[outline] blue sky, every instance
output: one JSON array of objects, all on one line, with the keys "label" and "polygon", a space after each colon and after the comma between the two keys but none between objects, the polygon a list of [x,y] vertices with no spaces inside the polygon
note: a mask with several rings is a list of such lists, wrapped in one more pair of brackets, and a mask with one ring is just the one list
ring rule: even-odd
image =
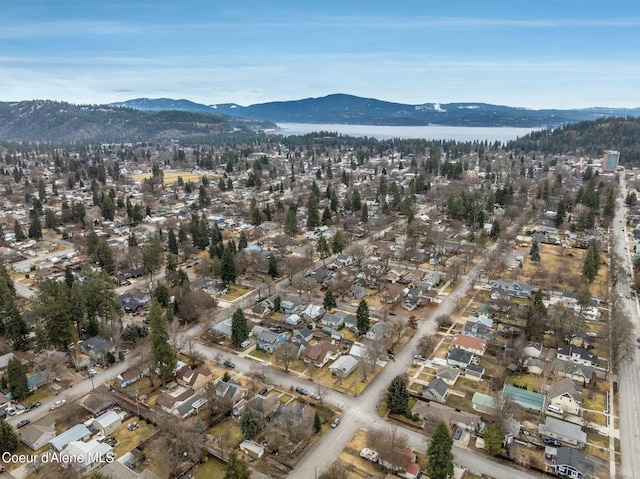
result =
[{"label": "blue sky", "polygon": [[244,105],[345,93],[405,103],[483,102],[533,108],[640,107],[640,2],[629,0],[474,0],[470,1],[284,0],[85,1],[67,0],[22,0],[4,3],[0,17],[0,101],[51,99],[81,103],[104,103],[142,97],[184,98],[207,104],[234,102]]}]

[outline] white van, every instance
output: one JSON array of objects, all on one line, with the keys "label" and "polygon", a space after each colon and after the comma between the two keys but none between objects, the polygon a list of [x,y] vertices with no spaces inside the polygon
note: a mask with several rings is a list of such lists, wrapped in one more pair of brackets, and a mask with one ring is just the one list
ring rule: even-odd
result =
[{"label": "white van", "polygon": [[246,348],[252,343],[248,340],[246,340],[242,342],[240,346],[242,348]]},{"label": "white van", "polygon": [[563,410],[560,408],[556,406],[550,404],[549,406],[548,404],[548,410],[551,412],[558,414],[563,414]]},{"label": "white van", "polygon": [[17,411],[11,406],[8,406],[5,410],[6,414],[12,416],[16,415]]}]

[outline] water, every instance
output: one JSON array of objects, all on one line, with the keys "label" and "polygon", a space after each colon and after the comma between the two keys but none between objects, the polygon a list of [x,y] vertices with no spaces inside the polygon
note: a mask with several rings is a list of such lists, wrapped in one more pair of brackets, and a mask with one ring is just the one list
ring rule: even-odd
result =
[{"label": "water", "polygon": [[381,140],[395,138],[408,139],[417,138],[431,140],[454,140],[462,142],[473,141],[506,142],[525,135],[541,128],[491,127],[467,127],[445,126],[385,126],[363,125],[323,124],[281,123],[278,126],[278,133],[284,135],[301,135],[321,131],[335,132],[345,135],[359,137],[373,137]]}]

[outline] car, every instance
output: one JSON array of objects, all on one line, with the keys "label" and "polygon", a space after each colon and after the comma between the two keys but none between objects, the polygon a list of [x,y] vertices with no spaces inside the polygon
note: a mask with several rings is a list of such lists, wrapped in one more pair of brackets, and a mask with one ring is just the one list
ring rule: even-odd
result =
[{"label": "car", "polygon": [[309,394],[310,397],[316,400],[320,400],[321,398],[319,394],[314,392],[313,392]]},{"label": "car", "polygon": [[40,406],[42,404],[38,401],[35,402],[29,405],[25,408],[25,412],[28,412]]},{"label": "car", "polygon": [[368,448],[365,448],[360,451],[360,457],[361,457],[368,460],[373,462],[377,462],[379,456],[377,452]]},{"label": "car", "polygon": [[425,361],[427,358],[421,355],[415,355],[414,358],[415,360],[420,361]]},{"label": "car", "polygon": [[559,447],[561,446],[561,442],[557,440],[548,438],[547,438],[543,441],[545,445],[551,445],[549,446]]},{"label": "car", "polygon": [[394,313],[396,312],[390,311],[388,313],[389,316],[395,316],[398,314]]},{"label": "car", "polygon": [[262,388],[258,394],[263,396],[268,392],[268,388],[266,387]]},{"label": "car", "polygon": [[138,430],[139,426],[138,422],[133,422],[135,423],[132,423],[127,426],[127,430],[132,431]]},{"label": "car", "polygon": [[251,342],[250,340],[244,340],[240,345],[241,348],[248,348],[246,347],[250,346]]},{"label": "car", "polygon": [[50,410],[54,410],[60,407],[66,403],[66,401],[65,399],[61,399],[56,401],[51,405]]},{"label": "car", "polygon": [[461,438],[462,434],[462,430],[459,426],[454,433],[453,438],[454,440],[458,440]]},{"label": "car", "polygon": [[25,419],[17,423],[16,427],[19,429],[28,425],[31,421],[29,419]]},{"label": "car", "polygon": [[88,370],[88,373],[89,377],[94,377],[96,374],[96,370],[92,368]]},{"label": "car", "polygon": [[307,395],[310,393],[307,390],[301,387],[296,387],[295,390],[298,393],[303,395]]},{"label": "car", "polygon": [[335,428],[339,425],[341,421],[340,418],[336,418],[331,424],[331,428]]},{"label": "car", "polygon": [[227,367],[232,369],[235,368],[235,364],[231,361],[227,359],[228,360],[225,360],[223,364]]}]

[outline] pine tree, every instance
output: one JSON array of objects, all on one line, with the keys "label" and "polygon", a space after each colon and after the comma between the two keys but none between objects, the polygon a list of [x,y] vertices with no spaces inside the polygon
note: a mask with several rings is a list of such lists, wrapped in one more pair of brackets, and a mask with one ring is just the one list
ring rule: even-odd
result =
[{"label": "pine tree", "polygon": [[3,419],[0,419],[0,450],[4,452],[13,452],[17,448],[18,444],[18,436],[16,431],[13,426]]},{"label": "pine tree", "polygon": [[243,460],[239,459],[235,453],[233,453],[229,456],[226,468],[224,479],[251,479],[251,472],[247,464]]},{"label": "pine tree", "polygon": [[365,334],[370,328],[370,322],[369,307],[367,301],[363,298],[359,303],[356,313],[357,321],[356,326],[359,332]]},{"label": "pine tree", "polygon": [[268,273],[270,277],[274,278],[278,277],[278,267],[277,258],[275,254],[272,254],[269,256]]},{"label": "pine tree", "polygon": [[322,425],[320,417],[317,410],[316,409],[314,416],[314,424],[313,422],[314,431],[315,433],[319,433],[321,431]]},{"label": "pine tree", "polygon": [[295,236],[299,231],[298,227],[296,209],[292,206],[287,213],[284,224],[284,228],[287,233],[291,236]]},{"label": "pine tree", "polygon": [[154,296],[151,300],[150,312],[148,316],[149,322],[149,338],[151,346],[151,356],[154,363],[155,369],[159,370],[160,376],[163,380],[173,377],[177,363],[177,356],[175,351],[169,342],[170,336],[168,330],[166,321],[162,314],[162,309],[157,299]]},{"label": "pine tree", "polygon": [[326,311],[329,311],[337,307],[337,304],[336,299],[331,290],[332,289],[327,289],[323,301],[323,306]]},{"label": "pine tree", "polygon": [[333,254],[338,254],[344,251],[345,245],[344,238],[341,232],[337,231],[334,236],[332,240],[332,250]]},{"label": "pine tree", "polygon": [[238,244],[238,248],[239,250],[243,250],[248,247],[248,240],[246,235],[244,231],[242,231],[239,238]]},{"label": "pine tree", "polygon": [[14,399],[23,399],[28,396],[29,392],[27,377],[23,366],[19,359],[15,357],[9,360],[7,368],[7,381],[8,389]]},{"label": "pine tree", "polygon": [[28,230],[28,237],[32,239],[38,240],[42,239],[42,227],[39,215],[35,209],[31,209],[29,213],[29,218],[30,222]]},{"label": "pine tree", "polygon": [[326,238],[322,235],[319,236],[317,243],[317,251],[323,261],[323,265],[328,256],[330,255],[330,248]]},{"label": "pine tree", "polygon": [[307,210],[307,228],[315,228],[319,226],[320,222],[319,208],[317,196],[314,194],[312,194],[308,201]]},{"label": "pine tree", "polygon": [[254,438],[258,431],[259,425],[258,419],[254,416],[252,411],[250,407],[245,407],[244,412],[241,418],[240,423],[242,432],[245,438],[246,439],[250,440]]},{"label": "pine tree", "polygon": [[530,252],[530,256],[532,261],[539,262],[541,259],[539,251],[539,244],[537,240],[534,240],[531,247]]},{"label": "pine tree", "polygon": [[404,414],[408,409],[409,399],[409,395],[405,381],[402,376],[396,376],[389,385],[387,389],[387,406],[391,414]]},{"label": "pine tree", "polygon": [[362,202],[361,213],[361,221],[364,225],[365,224],[368,222],[369,216],[368,211],[368,207],[366,202],[364,202],[363,204]]},{"label": "pine tree", "polygon": [[176,236],[174,232],[173,228],[169,228],[168,235],[168,239],[167,248],[170,253],[174,255],[178,255],[179,253],[178,244]]},{"label": "pine tree", "polygon": [[145,274],[149,276],[149,282],[151,282],[154,273],[159,270],[162,264],[162,251],[157,237],[152,237],[142,249],[142,269]]},{"label": "pine tree", "polygon": [[222,283],[226,285],[235,283],[236,279],[236,268],[234,256],[232,252],[229,248],[224,248],[223,253],[221,259],[221,279]]},{"label": "pine tree", "polygon": [[231,333],[231,341],[234,346],[239,347],[242,343],[248,339],[249,335],[249,331],[246,318],[242,309],[238,308],[234,313],[232,318]]},{"label": "pine tree", "polygon": [[600,261],[599,254],[599,245],[597,240],[592,240],[590,243],[586,253],[583,265],[583,273],[586,278],[590,283],[594,281],[598,273],[599,265]]},{"label": "pine tree", "polygon": [[323,211],[323,212],[321,220],[322,225],[327,226],[331,224],[332,220],[332,216],[331,211],[328,206],[326,206]]},{"label": "pine tree", "polygon": [[441,421],[437,424],[434,435],[433,435],[427,451],[428,463],[426,469],[428,476],[432,479],[447,479],[453,477],[454,468],[453,465],[453,451],[452,453],[453,440],[449,432],[449,428],[445,422]]}]

